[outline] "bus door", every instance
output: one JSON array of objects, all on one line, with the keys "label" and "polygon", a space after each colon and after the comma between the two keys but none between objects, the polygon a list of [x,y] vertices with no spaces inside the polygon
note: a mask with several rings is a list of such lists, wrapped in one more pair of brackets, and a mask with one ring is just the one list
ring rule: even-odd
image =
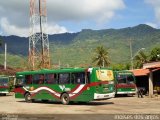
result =
[{"label": "bus door", "polygon": [[[82,92],[80,91],[84,88],[85,88],[86,85],[90,82],[89,77],[90,79],[89,74],[90,76],[89,72],[74,72],[72,73],[71,74],[71,90],[74,89],[76,90],[73,91],[72,94],[74,95],[78,94],[78,95],[74,101],[79,101],[77,100],[82,101],[88,101],[92,99],[91,96],[92,92],[91,94],[91,89],[89,87],[85,90]],[[76,89],[75,88],[78,88]]]}]

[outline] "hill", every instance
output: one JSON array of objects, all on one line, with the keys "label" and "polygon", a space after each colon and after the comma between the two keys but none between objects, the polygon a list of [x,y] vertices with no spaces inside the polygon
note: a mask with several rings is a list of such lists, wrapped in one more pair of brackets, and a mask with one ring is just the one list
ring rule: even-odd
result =
[{"label": "hill", "polygon": [[[130,61],[130,52],[129,43],[130,38],[132,41],[133,51],[134,55],[140,48],[146,48],[146,50],[149,50],[155,46],[160,46],[160,30],[156,29],[144,24],[140,24],[140,25],[132,27],[125,28],[119,29],[108,29],[98,30],[84,29],[81,31],[77,33],[68,33],[49,35],[50,48],[52,60],[53,64],[57,64],[60,63],[64,66],[73,66],[77,65],[79,66],[90,65],[94,50],[98,45],[103,45],[109,49],[110,56],[112,63],[126,63]],[[28,38],[26,38],[15,36],[2,36],[4,43],[5,41],[8,45],[8,52],[11,54],[27,56],[28,52]],[[4,49],[5,48],[0,48],[0,52],[3,53]]]}]

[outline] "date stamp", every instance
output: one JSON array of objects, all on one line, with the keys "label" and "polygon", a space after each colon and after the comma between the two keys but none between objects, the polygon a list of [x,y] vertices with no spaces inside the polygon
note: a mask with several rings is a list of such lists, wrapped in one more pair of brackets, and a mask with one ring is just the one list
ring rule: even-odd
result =
[{"label": "date stamp", "polygon": [[156,114],[120,114],[118,115],[114,115],[114,119],[117,120],[160,120],[160,115]]}]

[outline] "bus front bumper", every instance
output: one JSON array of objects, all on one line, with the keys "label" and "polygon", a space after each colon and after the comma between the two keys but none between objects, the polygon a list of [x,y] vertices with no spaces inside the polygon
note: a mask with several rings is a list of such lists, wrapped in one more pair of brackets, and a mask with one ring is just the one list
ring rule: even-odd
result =
[{"label": "bus front bumper", "polygon": [[2,94],[5,93],[6,94],[10,92],[6,91],[0,91],[0,95],[2,92]]},{"label": "bus front bumper", "polygon": [[111,93],[103,94],[94,93],[94,100],[100,100],[105,99],[114,98],[115,96],[115,92]]},{"label": "bus front bumper", "polygon": [[117,94],[133,94],[133,95],[137,93],[134,91],[123,91],[121,92],[117,92]]}]

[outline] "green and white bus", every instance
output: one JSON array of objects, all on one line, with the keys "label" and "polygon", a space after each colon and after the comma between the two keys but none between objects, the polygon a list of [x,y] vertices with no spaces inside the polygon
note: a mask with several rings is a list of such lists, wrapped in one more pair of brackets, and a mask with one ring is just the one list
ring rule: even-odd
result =
[{"label": "green and white bus", "polygon": [[47,69],[35,71],[31,71],[17,72],[16,75],[15,98],[24,98],[26,102],[31,102],[35,100],[45,100],[60,101],[64,104],[69,104],[70,101],[83,102],[87,102],[95,100],[99,100],[113,98],[115,95],[114,81],[114,77],[113,70],[105,68],[86,68],[88,69],[82,68],[68,68],[64,69],[50,70]]},{"label": "green and white bus", "polygon": [[135,77],[131,71],[114,71],[115,75],[115,81],[116,95],[120,94],[125,95],[132,95],[136,94],[136,82]]},{"label": "green and white bus", "polygon": [[0,93],[1,95],[5,95],[10,92],[9,81],[9,77],[4,75],[0,75]]}]

